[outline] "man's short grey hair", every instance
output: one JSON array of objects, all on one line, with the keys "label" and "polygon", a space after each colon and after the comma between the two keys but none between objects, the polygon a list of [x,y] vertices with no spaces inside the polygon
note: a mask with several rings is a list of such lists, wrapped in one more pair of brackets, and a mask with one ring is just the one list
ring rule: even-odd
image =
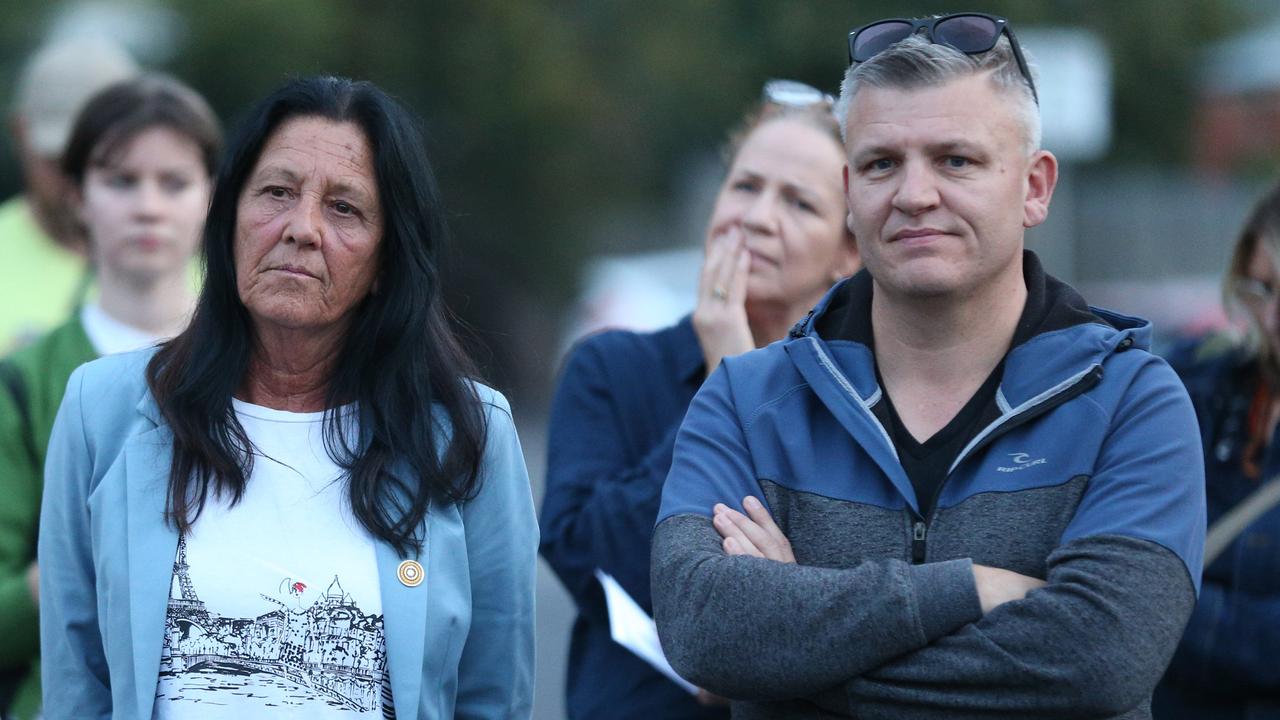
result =
[{"label": "man's short grey hair", "polygon": [[[962,77],[988,71],[994,85],[1008,95],[1015,104],[1015,116],[1023,127],[1027,154],[1032,154],[1041,147],[1041,122],[1038,105],[1030,87],[1021,73],[1007,37],[1002,35],[991,51],[975,55],[967,55],[949,46],[933,43],[919,35],[913,35],[893,45],[865,62],[851,65],[845,74],[835,109],[843,139],[848,143],[848,112],[854,96],[863,85],[880,88],[911,89],[937,86]],[[1031,59],[1023,47],[1024,56],[1030,66]]]}]

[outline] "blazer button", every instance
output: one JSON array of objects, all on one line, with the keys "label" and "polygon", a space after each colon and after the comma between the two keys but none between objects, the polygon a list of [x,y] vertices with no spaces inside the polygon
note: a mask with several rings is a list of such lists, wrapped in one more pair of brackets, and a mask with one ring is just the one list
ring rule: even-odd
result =
[{"label": "blazer button", "polygon": [[425,575],[424,569],[420,563],[415,560],[405,560],[400,563],[397,574],[399,581],[404,585],[408,587],[416,587],[422,583]]}]

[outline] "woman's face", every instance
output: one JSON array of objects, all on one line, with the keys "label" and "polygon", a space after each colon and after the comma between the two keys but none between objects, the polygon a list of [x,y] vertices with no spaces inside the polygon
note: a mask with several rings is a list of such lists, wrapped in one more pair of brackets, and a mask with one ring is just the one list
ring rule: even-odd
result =
[{"label": "woman's face", "polygon": [[303,116],[286,121],[271,134],[238,199],[234,247],[238,294],[260,331],[272,328],[322,333],[345,328],[356,306],[368,295],[376,280],[383,221],[371,151],[364,133],[357,125]]},{"label": "woman's face", "polygon": [[842,186],[843,150],[828,134],[802,120],[781,118],[767,121],[750,134],[740,148],[719,191],[708,230],[708,242],[736,225],[743,231],[746,248],[751,255],[747,291],[747,308],[763,305],[802,309],[813,305],[836,279],[853,273],[858,267],[855,245],[845,232],[847,212]]},{"label": "woman's face", "polygon": [[148,285],[171,276],[185,274],[190,260],[196,252],[209,203],[210,181],[199,146],[189,137],[167,127],[155,126],[136,133],[106,165],[90,165],[85,174],[81,189],[78,215],[87,232],[95,264],[104,280],[118,279]]},{"label": "woman's face", "polygon": [[1280,289],[1280,273],[1277,268],[1275,256],[1266,240],[1259,238],[1249,259],[1246,269],[1241,300],[1247,310],[1253,317],[1263,335],[1263,341],[1268,343],[1272,358],[1280,358]]}]

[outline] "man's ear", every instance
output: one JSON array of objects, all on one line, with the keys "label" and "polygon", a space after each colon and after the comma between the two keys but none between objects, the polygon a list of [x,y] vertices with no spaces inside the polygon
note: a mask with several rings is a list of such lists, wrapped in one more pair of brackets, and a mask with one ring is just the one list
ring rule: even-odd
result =
[{"label": "man's ear", "polygon": [[1026,193],[1024,199],[1024,213],[1023,224],[1024,228],[1034,227],[1044,222],[1047,217],[1051,199],[1058,177],[1058,165],[1055,155],[1045,150],[1039,150],[1032,156],[1027,173]]}]

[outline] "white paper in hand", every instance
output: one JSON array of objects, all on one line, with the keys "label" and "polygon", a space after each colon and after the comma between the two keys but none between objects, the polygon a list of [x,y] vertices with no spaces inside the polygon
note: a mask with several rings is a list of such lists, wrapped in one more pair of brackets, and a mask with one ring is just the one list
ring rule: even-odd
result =
[{"label": "white paper in hand", "polygon": [[604,591],[609,619],[612,639],[642,659],[691,694],[697,694],[698,688],[676,674],[665,657],[660,645],[655,623],[613,577],[596,568],[595,574]]}]

